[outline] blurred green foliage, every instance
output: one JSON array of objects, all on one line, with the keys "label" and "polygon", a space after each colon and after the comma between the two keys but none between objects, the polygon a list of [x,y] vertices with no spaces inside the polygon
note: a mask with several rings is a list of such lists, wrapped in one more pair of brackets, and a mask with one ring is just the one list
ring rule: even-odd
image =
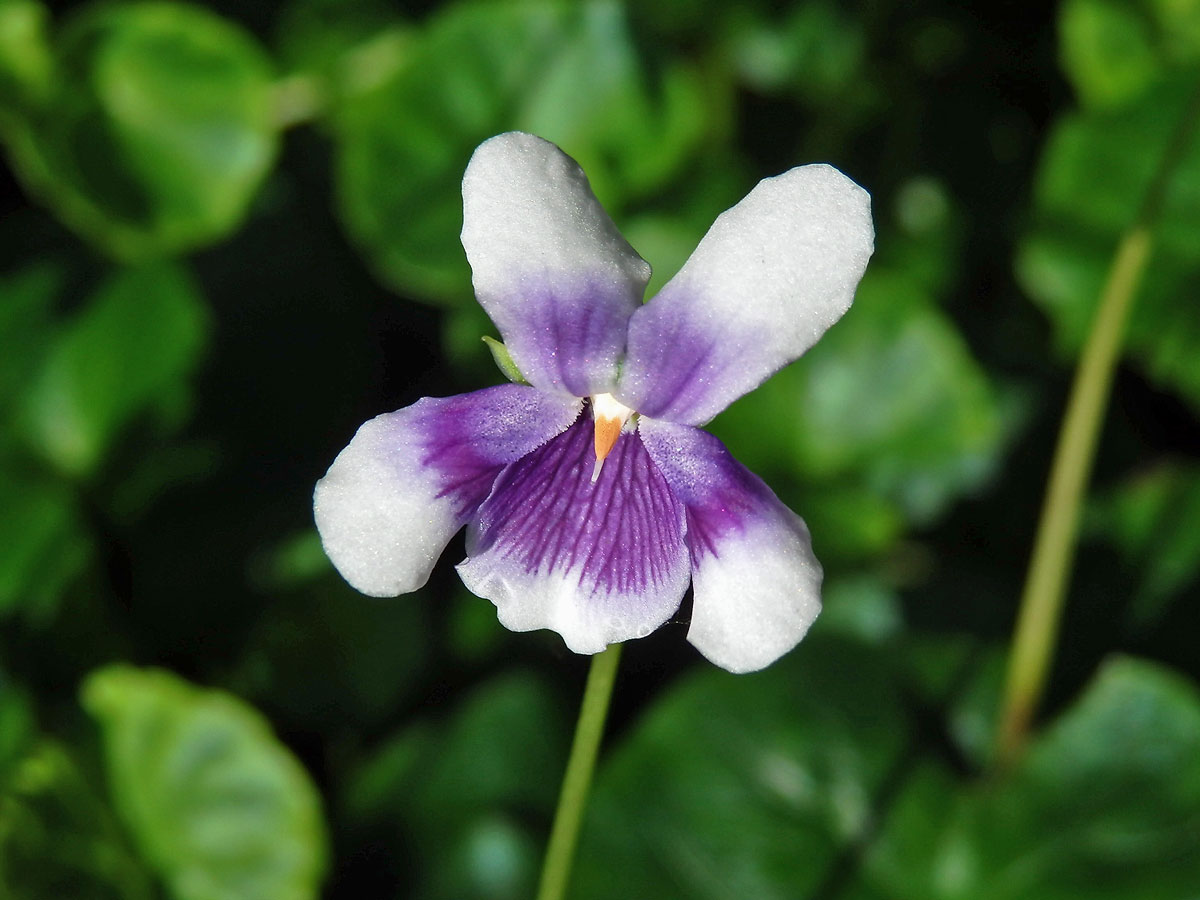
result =
[{"label": "blurred green foliage", "polygon": [[707,138],[712,107],[704,101],[699,75],[681,63],[654,73],[653,83],[636,55],[621,5],[609,2],[584,3],[489,3],[452,5],[431,18],[419,39],[394,42],[394,71],[379,84],[341,105],[331,117],[336,146],[340,208],[347,225],[384,281],[409,294],[456,304],[471,302],[469,272],[457,238],[461,225],[460,178],[471,153],[484,137],[513,128],[533,132],[571,149],[612,214],[670,179]]},{"label": "blurred green foliage", "polygon": [[[733,680],[714,670],[694,674],[659,702],[610,761],[598,787],[580,864],[579,897],[631,896],[748,897],[775,898],[817,895],[839,855],[862,838],[872,821],[872,805],[911,738],[898,685],[878,649],[812,635],[803,654],[795,654],[764,672]],[[611,867],[612,859],[625,860],[625,866]]]},{"label": "blurred green foliage", "polygon": [[1144,661],[1118,658],[1107,663],[1084,696],[1053,725],[1003,783],[956,787],[954,773],[928,760],[906,781],[864,860],[860,875],[841,897],[1019,898],[1149,898],[1190,896],[1200,875],[1200,858],[1195,851],[1200,810],[1200,771],[1194,763],[1200,751],[1200,699],[1194,686]]},{"label": "blurred green foliage", "polygon": [[1109,537],[1138,577],[1128,614],[1132,624],[1145,628],[1152,625],[1166,613],[1168,604],[1182,593],[1200,573],[1200,472],[1194,464],[1165,461],[1146,471],[1136,474],[1095,500],[1089,524],[1091,532]]},{"label": "blurred green foliage", "polygon": [[202,298],[185,271],[166,263],[135,269],[116,270],[89,299],[85,307],[59,330],[39,367],[36,377],[24,386],[23,426],[31,449],[68,476],[84,477],[93,472],[110,444],[130,419],[152,407],[169,416],[206,340],[207,312]]},{"label": "blurred green foliage", "polygon": [[[1194,83],[1171,83],[1155,88],[1127,109],[1078,112],[1063,118],[1050,136],[1035,185],[1034,208],[1035,225],[1020,247],[1017,266],[1023,285],[1052,319],[1059,344],[1073,354],[1082,344],[1108,267],[1112,244],[1137,213],[1139,202],[1168,143],[1176,120],[1182,115]],[[1129,352],[1146,374],[1200,406],[1200,371],[1194,363],[1200,350],[1200,326],[1189,305],[1177,298],[1194,295],[1197,288],[1197,264],[1200,260],[1200,147],[1192,143],[1178,170],[1164,211],[1153,265],[1131,322],[1128,340]]]},{"label": "blurred green foliage", "polygon": [[30,189],[42,195],[66,223],[120,259],[135,259],[174,253],[217,239],[236,227],[274,157],[277,133],[273,116],[270,62],[252,39],[233,24],[198,7],[184,4],[148,2],[91,6],[73,16],[45,53],[53,60],[47,68],[22,61],[11,66],[15,73],[39,80],[22,84],[31,100],[3,124],[12,163]]},{"label": "blurred green foliage", "polygon": [[222,898],[302,898],[314,895],[325,868],[325,845],[319,799],[307,774],[275,740],[267,724],[241,701],[219,692],[198,690],[170,673],[113,666],[92,673],[83,686],[82,703],[102,727],[107,773],[117,808],[148,866],[162,878],[171,895],[185,900],[218,900]]},{"label": "blurred green foliage", "polygon": [[1200,665],[1193,646],[1200,612],[1200,306],[1200,145],[1191,146],[1170,185],[1151,265],[1133,314],[1044,728],[1015,770],[990,772],[990,744],[1006,643],[1070,367],[1085,338],[1112,255],[1200,78],[1200,4],[1167,0],[1066,0],[1056,5],[894,3],[479,0],[407,5],[380,0],[288,0],[268,4],[0,0],[0,138],[8,161],[0,256],[0,897],[97,898],[529,897],[535,882],[584,670],[553,635],[511,635],[442,568],[419,594],[385,603],[354,595],[329,568],[310,524],[310,488],[362,419],[416,400],[499,381],[460,245],[460,177],[473,147],[498,131],[527,129],[558,143],[579,161],[626,236],[655,267],[651,294],[680,267],[714,218],[763,177],[807,161],[831,161],[873,192],[878,251],[851,311],[809,354],[719,416],[712,428],[810,524],[826,573],[825,610],[810,638],[769,671],[739,678],[704,665],[684,642],[687,615],[626,649],[612,729],[582,844],[574,897],[1193,898],[1200,879]]}]

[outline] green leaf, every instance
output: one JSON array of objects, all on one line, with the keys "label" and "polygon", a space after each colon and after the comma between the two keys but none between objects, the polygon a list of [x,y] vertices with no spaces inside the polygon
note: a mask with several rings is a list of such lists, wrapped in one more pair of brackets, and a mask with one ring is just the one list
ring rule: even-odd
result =
[{"label": "green leaf", "polygon": [[26,754],[37,733],[37,729],[31,701],[27,694],[16,686],[4,671],[0,671],[0,797],[7,793],[10,777],[19,760]]},{"label": "green leaf", "polygon": [[323,548],[319,533],[312,529],[306,529],[283,539],[261,552],[252,562],[250,574],[256,587],[265,592],[283,591],[302,586],[328,574],[331,570],[331,564]]},{"label": "green leaf", "polygon": [[0,466],[0,508],[5,512],[0,518],[0,618],[18,612],[35,621],[47,619],[55,610],[63,593],[91,556],[92,545],[78,513],[74,496],[64,484],[5,466]]},{"label": "green leaf", "polygon": [[753,185],[753,172],[741,158],[726,148],[715,146],[710,148],[688,168],[685,186],[666,195],[654,197],[635,214],[621,217],[621,230],[631,244],[652,265],[652,275],[644,296],[652,299],[683,266],[718,216],[741,200]]},{"label": "green leaf", "polygon": [[[1034,224],[1018,248],[1017,275],[1024,289],[1051,319],[1057,343],[1065,354],[1077,354],[1086,336],[1120,235],[1130,226],[1187,101],[1191,84],[1158,87],[1129,111],[1077,113],[1061,119],[1046,146],[1037,174]],[[1152,380],[1177,391],[1200,409],[1200,369],[1193,363],[1200,354],[1200,323],[1190,299],[1200,287],[1200,143],[1192,142],[1170,182],[1161,221],[1155,230],[1152,264],[1148,267],[1128,325],[1125,352]]]},{"label": "green leaf", "polygon": [[482,684],[453,711],[445,723],[417,722],[382,744],[351,778],[348,790],[352,815],[361,822],[386,821],[389,834],[394,832],[393,819],[405,823],[424,870],[416,895],[426,900],[468,897],[512,900],[533,895],[544,835],[528,820],[534,817],[548,821],[566,758],[567,718],[543,680],[520,671],[504,674]]},{"label": "green leaf", "polygon": [[122,429],[137,415],[174,397],[199,359],[207,331],[207,308],[186,270],[171,264],[159,263],[118,271],[105,281],[58,337],[27,393],[23,423],[28,440],[38,453],[71,476],[86,476],[97,468]]},{"label": "green leaf", "polygon": [[1063,68],[1084,105],[1100,107],[1121,105],[1138,97],[1161,73],[1161,63],[1156,50],[1150,23],[1137,4],[1126,0],[1068,0],[1059,7],[1060,52]]},{"label": "green leaf", "polygon": [[[745,6],[730,41],[733,60],[741,80],[757,91],[794,90],[812,103],[860,104],[874,92],[861,90],[865,80],[862,73],[867,41],[862,25],[851,17],[844,8],[830,2],[811,2],[794,6],[781,21],[745,13]],[[844,107],[840,112],[844,117],[848,111]]]},{"label": "green leaf", "polygon": [[1181,599],[1181,592],[1200,576],[1200,467],[1181,463],[1161,465],[1139,474],[1105,493],[1093,503],[1088,515],[1087,530],[1091,535],[1105,538],[1115,544],[1137,584],[1130,611],[1132,623],[1143,628],[1156,623],[1173,600]]},{"label": "green leaf", "polygon": [[174,900],[301,900],[316,897],[326,864],[325,833],[318,794],[305,770],[272,733],[267,721],[245,703],[223,692],[198,688],[167,672],[114,665],[91,673],[82,690],[82,701],[102,729],[108,777],[116,807],[145,860],[163,880]]},{"label": "green leaf", "polygon": [[1036,896],[1040,900],[1192,900],[1200,877],[1200,779],[1200,699],[1194,685],[1150,663],[1121,658],[1108,664],[1078,703],[1038,740],[1017,769],[1006,780],[959,789],[947,772],[926,764],[906,783],[866,861],[862,879],[882,896],[933,898],[937,900],[1011,900]]},{"label": "green leaf", "polygon": [[282,62],[293,71],[319,73],[330,79],[346,78],[356,64],[355,57],[382,36],[389,40],[400,26],[394,7],[385,0],[294,0],[284,7],[277,29],[277,44]]},{"label": "green leaf", "polygon": [[[0,344],[5,350],[0,356],[0,421],[7,422],[26,391],[34,371],[53,335],[52,314],[55,300],[61,286],[61,273],[56,267],[43,263],[29,266],[16,273],[0,277]],[[6,443],[11,434],[0,437],[0,444]]]},{"label": "green leaf", "polygon": [[1169,59],[1182,65],[1200,63],[1200,6],[1193,0],[1142,0],[1156,26],[1165,53]]},{"label": "green leaf", "polygon": [[[1070,225],[1074,231],[1111,239],[1130,226],[1187,106],[1194,85],[1186,80],[1161,86],[1146,102],[1130,110],[1097,112],[1085,111],[1065,115],[1056,123],[1040,159],[1034,186],[1035,209],[1040,217],[1053,218],[1059,226]],[[1196,242],[1200,232],[1200,151],[1194,141],[1186,149],[1171,180],[1160,226],[1163,244],[1174,253],[1197,255]]]},{"label": "green leaf", "polygon": [[1100,109],[1128,106],[1141,101],[1146,92],[1177,71],[1190,69],[1195,73],[1200,56],[1200,6],[1192,2],[1168,0],[1067,0],[1059,8],[1060,54],[1063,68],[1084,106]]},{"label": "green leaf", "polygon": [[[867,271],[851,310],[804,357],[719,415],[712,427],[743,462],[786,493],[797,480],[817,486],[821,492],[846,491],[860,510],[871,511],[871,500],[887,505],[871,515],[872,531],[863,531],[859,545],[870,548],[896,534],[895,518],[927,524],[955,498],[978,487],[990,476],[1011,426],[1012,414],[953,326],[914,279],[895,269],[876,267]],[[809,515],[805,491],[797,491],[801,514]],[[824,505],[818,492],[812,505],[818,514]],[[827,505],[836,516],[837,498],[833,493]]]},{"label": "green leaf", "polygon": [[217,240],[237,227],[274,157],[277,144],[270,65],[259,45],[238,27],[200,7],[178,3],[148,2],[89,7],[65,28],[58,43],[55,76],[40,111],[6,130],[17,173],[73,228],[111,254],[126,260],[177,252]]},{"label": "green leaf", "polygon": [[876,796],[909,739],[901,704],[876,648],[813,637],[765,672],[737,677],[708,667],[665,692],[603,765],[588,812],[571,896],[578,898],[627,897],[752,898],[766,900],[812,896],[843,849],[861,838],[871,824]]},{"label": "green leaf", "polygon": [[865,573],[827,579],[822,586],[822,610],[814,626],[814,634],[840,635],[866,644],[883,644],[900,634],[903,628],[903,618],[899,597],[877,576]]},{"label": "green leaf", "polygon": [[[246,643],[252,649],[239,672],[238,692],[251,698],[269,698],[275,718],[307,731],[343,728],[354,722],[378,725],[386,722],[426,670],[430,654],[428,605],[419,594],[383,601],[374,598],[348,597],[340,580],[328,577],[302,592],[291,592],[287,601],[270,605],[260,616]],[[309,573],[318,565],[322,575],[331,575],[331,568],[314,531],[311,539],[291,547],[303,556],[277,560],[276,565],[298,561]],[[259,571],[257,579],[264,591],[270,591],[270,574]]]},{"label": "green leaf", "polygon": [[[845,561],[864,561],[886,552],[905,532],[907,523],[903,510],[892,500],[866,485],[841,482],[819,483],[792,490],[795,472],[790,477],[778,471],[786,462],[778,459],[774,464],[764,461],[761,472],[774,472],[769,482],[800,510],[815,535],[814,546],[822,560],[834,558]],[[768,430],[764,436],[774,436]]]},{"label": "green leaf", "polygon": [[455,5],[433,17],[419,38],[405,45],[403,64],[388,82],[339,110],[335,120],[339,204],[347,226],[385,284],[414,297],[449,303],[464,303],[471,297],[469,273],[458,239],[461,223],[461,177],[473,149],[488,136],[514,129],[531,131],[559,144],[582,164],[602,200],[614,211],[629,197],[652,190],[674,175],[701,145],[710,117],[699,76],[683,66],[666,66],[653,86],[635,52],[620,5],[602,0],[583,4],[503,2]]},{"label": "green leaf", "polygon": [[[89,767],[68,748],[35,735],[25,735],[26,745],[7,771],[0,770],[0,896],[36,900],[70,897],[74,900],[155,900],[159,895],[153,889],[152,876],[125,841],[99,789],[84,773]],[[23,724],[5,713],[8,699],[0,695],[0,724],[6,729]]]},{"label": "green leaf", "polygon": [[47,37],[48,12],[43,4],[34,0],[0,0],[0,110],[9,115],[41,100],[46,89],[52,66],[52,59]]},{"label": "green leaf", "polygon": [[550,727],[567,723],[546,685],[531,673],[517,671],[488,680],[466,697],[430,739],[429,726],[418,722],[390,741],[380,755],[391,759],[395,754],[386,747],[411,744],[415,732],[431,750],[405,771],[411,781],[383,784],[373,766],[365,766],[360,782],[376,785],[374,792],[357,791],[362,812],[376,815],[399,804],[439,835],[457,830],[480,811],[497,806],[549,806],[557,792],[556,776],[546,780],[546,772],[559,773],[566,760],[564,728]]}]

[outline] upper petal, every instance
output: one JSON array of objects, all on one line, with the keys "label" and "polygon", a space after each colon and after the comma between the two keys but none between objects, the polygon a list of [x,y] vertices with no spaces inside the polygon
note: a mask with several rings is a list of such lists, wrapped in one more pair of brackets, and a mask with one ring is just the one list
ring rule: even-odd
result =
[{"label": "upper petal", "polygon": [[651,302],[635,311],[630,323],[628,354],[616,394],[622,402],[648,416],[689,424],[701,424],[807,350],[847,309],[873,250],[874,233],[868,193],[831,166],[810,164],[761,181],[740,203],[720,215],[682,269]]},{"label": "upper petal", "polygon": [[692,557],[694,601],[688,640],[712,662],[732,672],[754,672],[772,663],[800,641],[820,610],[821,567],[813,554],[809,532],[803,521],[784,505],[762,481],[738,463],[718,439],[697,428],[642,418],[638,428],[647,452],[687,510],[687,538]]},{"label": "upper petal", "polygon": [[422,400],[397,412],[381,415],[364,423],[314,489],[314,515],[325,551],[343,577],[358,590],[371,596],[393,596],[422,587],[447,542],[484,500],[499,470],[565,430],[578,416],[582,402],[518,385],[506,385],[448,398]]},{"label": "upper petal", "polygon": [[591,481],[594,459],[592,424],[586,415],[570,429],[503,471],[467,534],[468,558],[457,568],[469,590],[494,601],[502,624],[516,631],[550,628],[560,633],[571,650],[581,653],[597,653],[609,644],[651,633],[677,609],[690,578],[689,554],[684,539],[684,511],[646,453],[635,431],[627,430],[620,435],[595,482]]},{"label": "upper petal", "polygon": [[611,391],[625,343],[629,317],[641,302],[651,269],[622,237],[599,203],[580,167],[553,144],[528,134],[514,132],[492,138],[477,147],[463,179],[464,215],[462,242],[472,268],[475,291],[480,302],[496,324],[515,362],[532,385],[580,396]]}]

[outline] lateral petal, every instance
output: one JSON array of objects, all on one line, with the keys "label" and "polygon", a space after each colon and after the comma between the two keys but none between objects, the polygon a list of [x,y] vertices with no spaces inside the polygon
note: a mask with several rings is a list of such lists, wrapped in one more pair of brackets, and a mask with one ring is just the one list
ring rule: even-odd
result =
[{"label": "lateral petal", "polygon": [[720,215],[680,272],[648,303],[631,317],[627,357],[615,395],[621,402],[648,416],[686,424],[702,424],[806,351],[847,309],[873,249],[874,234],[868,193],[829,165],[808,165],[762,181],[741,202]]},{"label": "lateral petal", "polygon": [[497,326],[512,357],[531,385],[581,396],[611,391],[625,346],[629,316],[640,306],[651,269],[622,237],[593,194],[586,176],[575,162],[551,142],[516,131],[487,140],[475,150],[463,179],[464,216],[462,242],[471,266],[477,298]]},{"label": "lateral petal", "polygon": [[798,644],[819,612],[822,569],[813,553],[808,528],[760,479],[736,461],[719,440],[698,428],[642,418],[638,429],[647,452],[687,510],[687,538],[691,554],[694,601],[688,640],[709,660],[732,672],[752,672],[766,667]]},{"label": "lateral petal", "polygon": [[314,494],[314,515],[326,554],[351,586],[370,596],[394,596],[423,586],[447,542],[482,503],[501,469],[566,429],[579,415],[582,402],[518,385],[505,385],[447,398],[425,398],[408,407],[366,421],[317,485]]},{"label": "lateral petal", "polygon": [[619,436],[595,483],[591,481],[595,460],[591,419],[586,415],[564,433],[502,471],[467,534],[467,558],[457,568],[465,584],[474,593],[494,601],[501,623],[516,632],[547,628],[557,631],[572,651],[591,654],[604,649],[609,644],[647,635],[665,622],[677,608],[687,588],[691,568],[684,538],[684,509],[651,462],[636,432],[628,429]]}]

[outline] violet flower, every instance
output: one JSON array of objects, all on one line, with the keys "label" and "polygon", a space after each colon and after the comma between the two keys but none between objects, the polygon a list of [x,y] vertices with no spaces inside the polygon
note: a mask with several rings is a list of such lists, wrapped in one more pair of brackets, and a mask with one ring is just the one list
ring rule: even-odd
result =
[{"label": "violet flower", "polygon": [[797,644],[819,612],[821,573],[805,524],[715,438],[697,427],[807,350],[847,309],[874,247],[868,194],[831,166],[810,164],[760,182],[742,201],[719,217],[681,271],[649,303],[642,303],[651,268],[617,232],[579,167],[553,144],[531,135],[509,132],[478,147],[464,175],[464,243],[478,297],[527,381],[414,404],[366,422],[315,487],[315,518],[326,551],[347,582],[366,595],[393,596],[421,588],[452,535],[467,524],[467,558],[456,567],[468,589],[496,604],[501,623],[513,630],[554,629],[574,652],[594,654],[609,644],[647,635],[676,612],[690,582],[695,593],[688,640],[714,663],[735,673],[762,669]]}]

